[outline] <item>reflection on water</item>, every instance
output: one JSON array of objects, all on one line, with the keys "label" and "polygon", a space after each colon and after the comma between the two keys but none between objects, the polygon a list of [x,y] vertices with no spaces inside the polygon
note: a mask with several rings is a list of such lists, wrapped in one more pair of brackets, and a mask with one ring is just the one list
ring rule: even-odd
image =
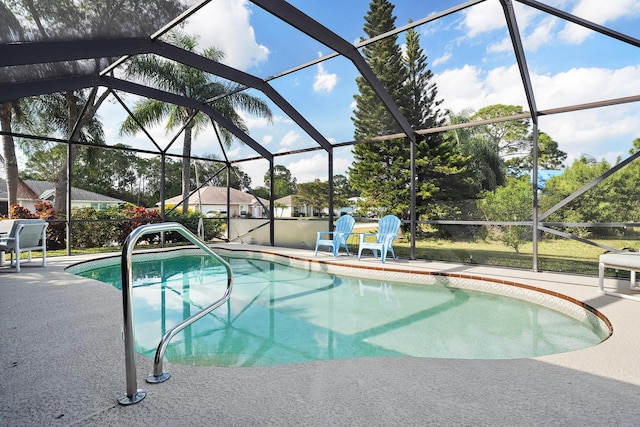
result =
[{"label": "reflection on water", "polygon": [[[522,358],[569,351],[596,345],[607,333],[555,311],[519,300],[440,285],[414,285],[335,276],[288,267],[266,261],[230,258],[234,275],[234,286],[230,301],[176,335],[167,349],[166,359],[174,363],[226,366],[258,366],[342,358],[373,356],[400,356],[466,358]],[[163,333],[221,297],[226,287],[225,270],[208,257],[188,256],[162,260],[134,262],[134,313],[136,350],[152,358]],[[116,265],[86,272],[81,274],[120,287],[120,266]]]}]

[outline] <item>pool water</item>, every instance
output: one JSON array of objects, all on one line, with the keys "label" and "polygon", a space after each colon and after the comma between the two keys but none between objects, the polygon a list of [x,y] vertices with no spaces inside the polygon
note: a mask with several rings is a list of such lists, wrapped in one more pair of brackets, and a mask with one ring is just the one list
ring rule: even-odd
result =
[{"label": "pool water", "polygon": [[[576,350],[596,345],[608,336],[608,331],[548,308],[518,299],[456,288],[449,284],[423,285],[343,277],[291,267],[263,260],[228,258],[234,273],[234,283],[230,301],[177,334],[168,346],[165,357],[169,362],[221,366],[260,366],[368,356],[401,356],[478,359],[501,359],[533,357]],[[152,358],[163,333],[221,297],[226,287],[226,275],[222,266],[203,256],[186,256],[133,262],[134,285],[133,296],[136,351]],[[108,283],[121,289],[119,260],[110,265],[74,273]]]}]

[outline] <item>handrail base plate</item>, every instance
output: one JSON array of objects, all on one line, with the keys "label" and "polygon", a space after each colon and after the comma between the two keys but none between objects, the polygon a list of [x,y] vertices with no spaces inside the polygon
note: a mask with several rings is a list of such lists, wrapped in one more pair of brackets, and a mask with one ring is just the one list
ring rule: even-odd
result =
[{"label": "handrail base plate", "polygon": [[156,376],[152,374],[148,375],[146,379],[147,383],[155,384],[156,383],[161,383],[169,379],[171,375],[170,374],[169,372],[163,372],[161,376]]},{"label": "handrail base plate", "polygon": [[138,403],[146,397],[146,392],[142,389],[138,389],[136,394],[134,394],[131,398],[127,395],[122,396],[117,402],[121,405],[126,406]]}]

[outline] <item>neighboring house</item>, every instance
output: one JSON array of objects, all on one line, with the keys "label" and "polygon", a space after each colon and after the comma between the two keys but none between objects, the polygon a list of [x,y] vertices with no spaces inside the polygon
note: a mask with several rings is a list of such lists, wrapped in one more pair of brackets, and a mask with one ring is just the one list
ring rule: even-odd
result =
[{"label": "neighboring house", "polygon": [[[300,217],[312,217],[321,215],[326,216],[328,215],[328,209],[326,208],[316,212],[311,206],[296,201],[295,195],[290,195],[281,198],[274,201],[275,211],[275,218]],[[357,203],[360,198],[356,197],[348,199],[350,205],[333,211],[340,216],[342,215],[349,214],[354,215],[357,211]]]},{"label": "neighboring house", "polygon": [[292,194],[281,198],[274,201],[275,218],[302,217],[309,217],[314,216],[313,209],[305,204],[297,202]]},{"label": "neighboring house", "polygon": [[341,207],[339,210],[339,215],[341,216],[347,214],[352,215],[356,215],[358,212],[358,202],[362,200],[364,200],[364,198],[360,197],[352,197],[348,199],[349,206]]},{"label": "neighboring house", "polygon": [[[42,201],[48,201],[53,203],[55,194],[55,184],[51,182],[32,180],[19,180],[17,199],[18,204],[34,212],[36,204]],[[125,201],[93,192],[72,187],[71,192],[71,208],[93,207],[97,210],[104,210],[124,204]],[[4,215],[8,214],[8,196],[5,179],[0,179],[0,213]]]},{"label": "neighboring house", "polygon": [[[190,196],[188,202],[189,209],[201,212],[208,215],[218,215],[233,217],[246,217],[263,218],[265,209],[269,207],[269,200],[260,199],[263,205],[252,195],[233,188],[229,188],[229,212],[227,212],[227,187],[219,187],[205,186]],[[180,195],[165,200],[165,205],[176,205],[182,201],[182,196]]]}]

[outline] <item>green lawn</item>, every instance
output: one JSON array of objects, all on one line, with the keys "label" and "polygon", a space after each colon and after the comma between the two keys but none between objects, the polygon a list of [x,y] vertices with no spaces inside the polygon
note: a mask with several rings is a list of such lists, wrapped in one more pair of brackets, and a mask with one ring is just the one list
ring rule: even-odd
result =
[{"label": "green lawn", "polygon": [[[521,244],[518,255],[514,249],[506,246],[502,242],[490,241],[457,241],[433,238],[416,242],[416,259],[433,260],[501,266],[528,269],[532,269],[533,261],[533,244],[530,242]],[[602,248],[566,239],[542,239],[538,243],[539,270],[578,273],[592,275],[598,275],[598,256],[606,251]],[[619,249],[630,248],[640,251],[640,240],[604,240],[600,239],[596,242]],[[397,256],[405,258],[410,258],[410,244],[407,240],[400,238],[394,244],[394,249]],[[348,241],[349,247],[357,252],[358,242],[358,236],[351,236]],[[629,275],[625,271],[619,275]],[[610,275],[616,273],[607,271]]]}]

